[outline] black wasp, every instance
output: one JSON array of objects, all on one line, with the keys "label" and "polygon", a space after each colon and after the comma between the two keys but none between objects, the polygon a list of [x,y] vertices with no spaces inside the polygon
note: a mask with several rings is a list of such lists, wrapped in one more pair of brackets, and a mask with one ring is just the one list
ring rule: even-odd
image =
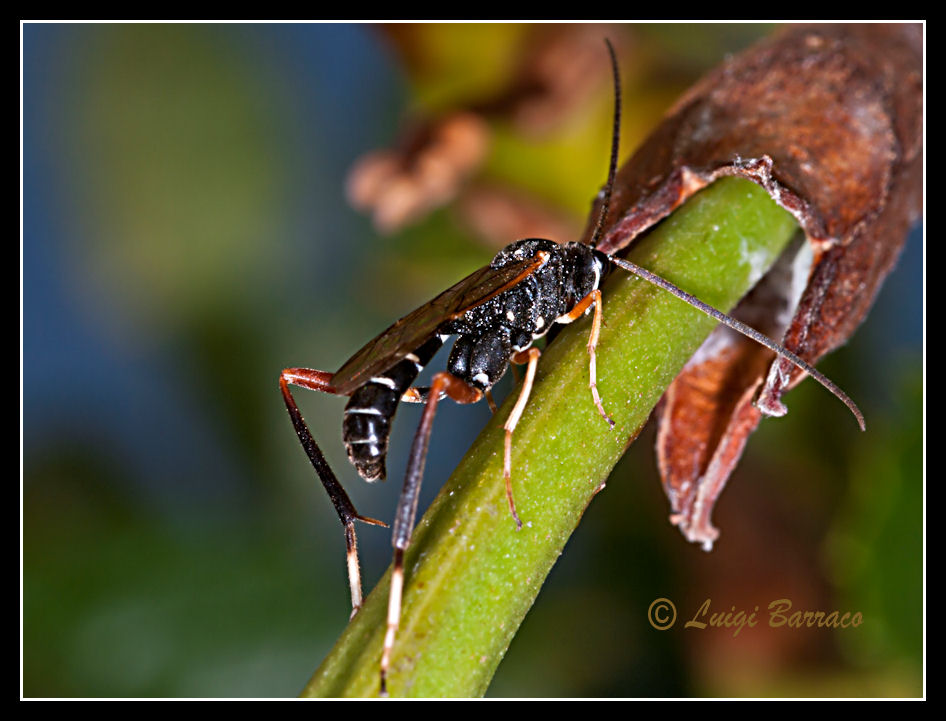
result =
[{"label": "black wasp", "polygon": [[[863,416],[851,400],[828,379],[795,355],[763,335],[637,265],[596,250],[607,214],[616,172],[620,121],[620,82],[614,49],[606,40],[613,68],[615,106],[611,157],[601,210],[590,244],[534,239],[519,240],[504,248],[486,265],[401,319],[358,351],[334,374],[306,368],[284,369],[279,382],[294,428],[345,529],[349,581],[354,615],[363,603],[354,521],[385,526],[381,521],[359,515],[309,431],[290,392],[289,385],[351,397],[345,409],[342,433],[349,459],[362,477],[371,482],[386,478],[385,462],[391,423],[400,401],[426,404],[413,441],[393,526],[394,558],[385,638],[380,667],[380,689],[384,695],[390,658],[399,622],[404,576],[404,554],[411,541],[428,443],[438,401],[447,396],[459,403],[474,403],[486,397],[512,363],[527,365],[520,395],[505,424],[504,477],[509,508],[517,527],[521,528],[513,497],[510,466],[512,435],[528,400],[540,353],[532,342],[546,335],[555,324],[566,324],[594,311],[588,346],[590,391],[599,414],[613,427],[596,388],[595,352],[602,320],[601,283],[615,265],[674,294],[720,322],[756,340],[804,370],[847,404],[864,428]],[[411,387],[420,372],[450,336],[457,336],[447,362],[447,369],[434,375],[429,388]]]}]

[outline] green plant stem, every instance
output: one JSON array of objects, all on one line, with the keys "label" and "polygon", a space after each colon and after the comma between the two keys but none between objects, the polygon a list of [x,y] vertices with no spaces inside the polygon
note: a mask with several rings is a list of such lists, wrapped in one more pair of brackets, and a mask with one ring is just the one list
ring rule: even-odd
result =
[{"label": "green plant stem", "polygon": [[[591,318],[574,323],[543,353],[531,397],[513,438],[512,467],[514,494],[524,528],[517,532],[507,505],[502,474],[504,423],[518,394],[518,388],[482,432],[417,527],[406,560],[406,588],[389,680],[391,696],[463,697],[482,696],[517,629],[592,498],[603,488],[610,472],[641,429],[663,392],[715,325],[710,318],[650,284],[615,269],[604,290],[603,327],[597,352],[598,386],[606,409],[617,424],[612,430],[597,412],[589,388],[587,341]],[[628,257],[718,308],[727,311],[762,277],[797,229],[795,221],[760,188],[744,179],[723,179],[697,195],[633,247]],[[303,691],[304,696],[374,696],[379,692],[379,667],[389,587],[389,572],[379,583]]]}]

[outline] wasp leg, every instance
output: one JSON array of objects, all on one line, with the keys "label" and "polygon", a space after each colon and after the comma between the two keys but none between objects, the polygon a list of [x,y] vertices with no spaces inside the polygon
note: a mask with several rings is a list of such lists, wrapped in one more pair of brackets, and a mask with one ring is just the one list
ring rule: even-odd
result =
[{"label": "wasp leg", "polygon": [[332,502],[345,530],[346,550],[346,559],[352,603],[352,617],[362,605],[362,588],[354,522],[358,520],[373,525],[387,526],[383,522],[359,515],[350,499],[327,462],[311,434],[299,410],[289,389],[290,384],[309,389],[334,394],[335,390],[330,385],[331,374],[311,369],[293,368],[283,370],[280,376],[280,388],[293,425],[304,449]]},{"label": "wasp leg", "polygon": [[524,410],[531,392],[537,365],[541,352],[535,347],[514,354],[511,359],[514,364],[528,364],[522,388],[519,397],[504,426],[505,432],[503,473],[507,498],[511,514],[517,525],[517,530],[521,530],[522,524],[518,516],[515,506],[511,482],[511,460],[512,434]]},{"label": "wasp leg", "polygon": [[392,541],[394,552],[387,620],[387,626],[380,668],[380,691],[382,696],[387,696],[387,676],[390,663],[390,658],[399,624],[404,581],[404,552],[409,547],[414,525],[420,489],[433,421],[437,405],[445,395],[460,403],[475,403],[483,397],[482,392],[449,373],[441,372],[435,375],[426,395],[426,405],[411,447],[404,484],[399,499],[393,526]]},{"label": "wasp leg", "polygon": [[560,323],[570,323],[583,315],[591,305],[595,305],[591,331],[588,343],[590,387],[595,405],[602,418],[613,428],[615,424],[613,420],[604,409],[598,391],[596,383],[596,348],[598,343],[602,321],[602,298],[600,289],[595,289],[586,296],[568,313],[555,320]]}]

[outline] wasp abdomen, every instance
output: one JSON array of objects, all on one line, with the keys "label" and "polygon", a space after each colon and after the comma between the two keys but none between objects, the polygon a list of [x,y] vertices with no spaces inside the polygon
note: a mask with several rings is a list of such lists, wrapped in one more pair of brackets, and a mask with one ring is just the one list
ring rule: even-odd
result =
[{"label": "wasp abdomen", "polygon": [[385,462],[391,423],[402,395],[410,386],[443,343],[440,336],[435,335],[422,346],[384,372],[373,378],[353,392],[344,412],[342,436],[347,449],[349,460],[364,479],[371,482],[384,479],[386,475]]}]

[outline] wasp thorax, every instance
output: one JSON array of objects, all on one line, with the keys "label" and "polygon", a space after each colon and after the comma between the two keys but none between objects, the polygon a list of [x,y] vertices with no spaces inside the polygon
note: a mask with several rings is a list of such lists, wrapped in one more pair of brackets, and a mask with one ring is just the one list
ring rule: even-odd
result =
[{"label": "wasp thorax", "polygon": [[535,257],[540,250],[552,254],[559,253],[563,246],[548,239],[530,238],[517,241],[506,246],[496,254],[489,265],[494,268],[501,267],[509,263]]}]

